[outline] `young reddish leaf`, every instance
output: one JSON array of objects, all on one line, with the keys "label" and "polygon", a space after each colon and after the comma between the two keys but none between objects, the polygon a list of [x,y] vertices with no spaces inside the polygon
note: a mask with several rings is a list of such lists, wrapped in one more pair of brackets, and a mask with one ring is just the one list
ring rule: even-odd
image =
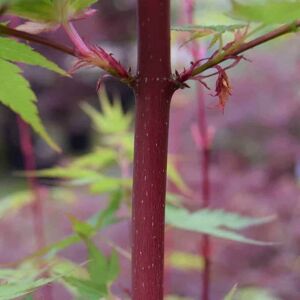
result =
[{"label": "young reddish leaf", "polygon": [[217,65],[216,68],[218,71],[218,78],[216,84],[215,92],[217,93],[214,95],[219,97],[219,102],[217,106],[224,112],[225,106],[228,100],[230,95],[231,95],[232,89],[228,76],[224,70],[224,69]]}]

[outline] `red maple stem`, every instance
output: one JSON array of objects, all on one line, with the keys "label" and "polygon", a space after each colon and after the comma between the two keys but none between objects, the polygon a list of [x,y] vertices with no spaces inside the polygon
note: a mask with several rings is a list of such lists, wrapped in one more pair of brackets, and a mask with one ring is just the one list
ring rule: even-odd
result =
[{"label": "red maple stem", "polygon": [[[209,207],[210,203],[210,178],[209,174],[210,170],[210,160],[211,152],[207,121],[205,102],[205,98],[203,88],[200,84],[197,88],[198,110],[198,126],[201,139],[201,148],[199,152],[200,159],[201,165],[201,176],[202,180],[201,185],[201,189],[202,207],[205,208]],[[210,259],[211,253],[211,243],[210,239],[208,235],[203,235],[201,243],[201,253],[203,257],[204,265],[203,273],[202,278],[202,291],[201,300],[209,300],[210,298],[211,265]],[[200,51],[193,51],[198,53],[202,51]],[[194,57],[195,59],[199,59],[199,57]]]},{"label": "red maple stem", "polygon": [[170,51],[170,0],[138,0],[138,27],[139,31],[138,62],[138,74],[135,86],[136,102],[135,147],[133,187],[132,244],[132,300],[162,300],[164,291],[164,240],[166,179],[169,117],[170,103],[175,87],[171,80]]},{"label": "red maple stem", "polygon": [[[196,96],[198,100],[198,127],[201,143],[201,148],[199,152],[202,182],[201,183],[201,197],[202,207],[205,208],[209,207],[210,203],[210,178],[209,174],[210,170],[210,158],[211,154],[206,112],[204,91],[202,86],[198,85],[197,88]],[[211,265],[211,242],[208,235],[203,235],[200,247],[201,256],[203,257],[204,266],[202,276],[202,285],[201,300],[209,300],[210,298]],[[193,24],[194,20],[195,6],[195,0],[185,0],[185,10],[188,23]],[[193,42],[190,47],[190,51],[193,57],[194,61],[196,61],[204,57],[200,47],[196,42]]]},{"label": "red maple stem", "polygon": [[201,251],[203,258],[204,266],[202,280],[202,289],[201,300],[209,300],[210,298],[210,292],[211,272],[211,258],[210,260],[211,254],[210,255],[211,249],[211,241],[208,235],[204,235],[202,239],[201,247]]},{"label": "red maple stem", "polygon": [[[46,243],[44,225],[44,219],[43,200],[41,194],[39,185],[37,179],[34,177],[26,175],[27,183],[34,197],[32,205],[32,214],[33,226],[36,248],[37,250],[45,247]],[[19,131],[21,149],[23,157],[24,163],[24,168],[26,172],[28,172],[36,170],[36,164],[33,146],[32,139],[29,126],[17,115],[17,120]],[[52,300],[52,290],[50,285],[48,285],[43,288],[41,298],[47,300]],[[38,295],[36,299],[39,299]]]},{"label": "red maple stem", "polygon": [[[31,176],[26,175],[27,182],[30,189],[33,193],[34,199],[32,206],[32,212],[33,216],[34,228],[36,243],[36,248],[39,249],[45,246],[44,226],[43,213],[43,208],[39,185],[36,178]],[[36,165],[34,153],[30,131],[29,126],[19,117],[17,117],[18,124],[20,136],[20,140],[21,148],[22,153],[24,162],[24,168],[26,172],[28,172],[36,170]]]},{"label": "red maple stem", "polygon": [[[198,99],[198,116],[199,124],[198,124],[202,142],[202,147],[200,151],[201,163],[201,173],[202,181],[201,185],[202,207],[205,208],[209,207],[210,203],[210,178],[209,174],[210,170],[210,158],[211,154],[206,117],[205,100],[202,86],[199,86],[197,95]],[[204,235],[202,239],[202,243],[201,250],[204,262],[204,266],[202,278],[202,300],[210,300],[210,289],[211,267],[210,257],[211,255],[211,242],[209,236]]]},{"label": "red maple stem", "polygon": [[[201,168],[201,176],[202,180],[201,184],[201,188],[202,208],[208,208],[210,204],[210,164],[211,150],[207,122],[204,91],[203,92],[203,87],[199,85],[197,88],[198,108],[198,126],[201,139],[201,148],[199,152]],[[211,241],[209,235],[203,235],[201,243],[201,252],[203,259],[204,265],[202,277],[202,289],[201,300],[210,300],[211,269]]]}]

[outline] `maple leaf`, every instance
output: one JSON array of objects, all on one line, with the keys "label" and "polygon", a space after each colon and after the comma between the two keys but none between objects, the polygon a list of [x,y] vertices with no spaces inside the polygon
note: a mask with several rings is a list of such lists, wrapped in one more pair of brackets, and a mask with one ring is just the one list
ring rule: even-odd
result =
[{"label": "maple leaf", "polygon": [[218,78],[216,82],[216,86],[215,90],[216,94],[214,95],[219,97],[219,102],[217,106],[217,107],[221,108],[224,113],[225,106],[228,101],[229,97],[230,95],[231,97],[232,88],[230,83],[229,78],[224,69],[218,65],[214,67],[218,70]]}]

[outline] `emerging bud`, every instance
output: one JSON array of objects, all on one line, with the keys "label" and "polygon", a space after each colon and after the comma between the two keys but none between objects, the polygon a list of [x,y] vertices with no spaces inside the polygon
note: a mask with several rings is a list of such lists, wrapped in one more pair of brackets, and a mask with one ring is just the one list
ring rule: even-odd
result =
[{"label": "emerging bud", "polygon": [[[102,47],[96,46],[87,45],[83,40],[71,22],[64,25],[65,30],[68,35],[76,48],[78,60],[76,64],[74,65],[70,71],[71,74],[83,67],[98,67],[102,69],[111,75],[116,77],[128,84],[131,84],[133,80],[134,80],[129,71],[126,70],[119,61],[116,60],[111,53],[107,53]],[[102,80],[98,81],[102,83]]]}]

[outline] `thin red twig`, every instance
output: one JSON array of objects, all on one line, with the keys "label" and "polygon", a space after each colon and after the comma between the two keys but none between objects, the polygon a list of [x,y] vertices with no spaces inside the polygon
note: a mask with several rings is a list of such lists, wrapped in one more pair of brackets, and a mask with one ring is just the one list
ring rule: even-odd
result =
[{"label": "thin red twig", "polygon": [[300,27],[300,20],[296,20],[295,22],[289,24],[283,25],[278,28],[260,36],[248,42],[243,43],[233,51],[224,57],[220,56],[220,57],[217,56],[198,67],[193,71],[193,76],[197,75],[209,69],[214,67],[222,62],[237,56],[246,51],[260,45],[272,40],[286,34],[294,32]]},{"label": "thin red twig", "polygon": [[[201,189],[202,207],[208,207],[210,204],[210,179],[209,175],[210,167],[210,153],[211,155],[210,144],[208,134],[207,118],[206,113],[204,92],[203,91],[203,86],[198,85],[197,88],[198,110],[198,123],[199,137],[201,141],[199,153],[201,168],[201,176],[202,180],[201,185]],[[211,253],[210,249],[211,245],[209,236],[205,235],[204,234],[200,246],[200,252],[204,262],[204,267],[202,277],[202,287],[201,300],[209,300],[210,298],[211,265],[210,259]],[[195,62],[201,62],[204,52],[200,45],[195,42],[193,42],[190,48],[191,53]],[[194,20],[195,4],[195,0],[186,0],[186,13],[188,22],[192,24]],[[202,80],[199,77],[199,82],[203,84]],[[194,70],[191,67],[192,74]]]},{"label": "thin red twig", "polygon": [[71,48],[61,44],[49,39],[36,35],[32,34],[22,31],[11,28],[0,24],[0,33],[4,35],[12,36],[20,39],[46,46],[72,56],[77,56],[77,54],[75,50]]},{"label": "thin red twig", "polygon": [[[32,215],[34,235],[35,238],[36,250],[44,248],[46,245],[45,231],[44,222],[44,216],[43,201],[40,189],[39,184],[36,178],[31,176],[26,175],[27,183],[34,197],[33,202],[31,207],[32,211]],[[29,127],[18,115],[17,120],[19,130],[20,142],[21,149],[23,157],[24,164],[24,168],[26,172],[31,172],[36,170],[36,164],[33,146],[32,140]],[[47,300],[52,300],[52,295],[51,286],[48,285],[43,288],[42,299]]]},{"label": "thin red twig", "polygon": [[[44,227],[43,216],[43,208],[39,185],[36,178],[31,176],[26,175],[26,179],[29,187],[33,194],[34,200],[32,207],[34,226],[35,235],[36,241],[36,248],[39,249],[45,246],[45,240],[43,228]],[[24,163],[24,168],[26,172],[30,172],[36,170],[36,165],[33,148],[32,141],[29,128],[27,124],[19,117],[17,117],[19,131],[20,135],[20,139],[21,149],[23,157]]]}]

